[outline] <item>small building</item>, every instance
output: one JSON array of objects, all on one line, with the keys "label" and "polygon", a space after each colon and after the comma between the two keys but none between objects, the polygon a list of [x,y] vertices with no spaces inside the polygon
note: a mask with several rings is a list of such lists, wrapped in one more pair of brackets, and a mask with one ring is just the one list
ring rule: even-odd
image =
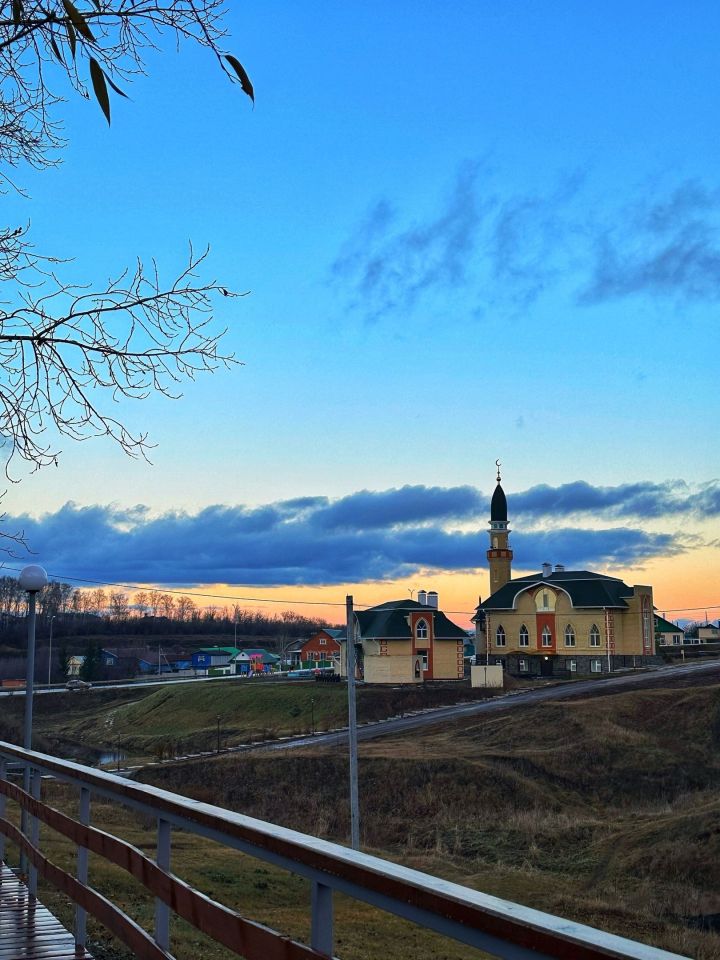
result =
[{"label": "small building", "polygon": [[321,628],[302,644],[300,651],[300,666],[306,668],[329,667],[340,660],[341,642],[345,640],[346,630],[335,628]]},{"label": "small building", "polygon": [[238,648],[231,646],[224,647],[215,646],[209,647],[201,648],[193,653],[191,659],[193,669],[200,673],[207,674],[210,669],[228,666],[231,660],[241,652]]},{"label": "small building", "polygon": [[261,648],[251,648],[237,653],[231,660],[229,664],[231,669],[229,672],[242,676],[261,674],[268,674],[278,669],[280,662],[280,657]]},{"label": "small building", "polygon": [[[420,590],[417,600],[405,599],[384,603],[355,614],[356,631],[355,644],[357,677],[369,683],[421,683],[428,680],[461,680],[464,675],[464,646],[468,634],[438,609],[437,592]],[[347,677],[346,639],[344,635],[337,639],[341,647],[340,674]]]},{"label": "small building", "polygon": [[654,614],[654,621],[655,641],[658,646],[681,646],[684,641],[684,632],[682,628],[674,624],[657,614]]},{"label": "small building", "polygon": [[716,643],[720,641],[720,621],[717,626],[710,623],[705,624],[698,627],[698,642],[701,644],[712,643]]}]

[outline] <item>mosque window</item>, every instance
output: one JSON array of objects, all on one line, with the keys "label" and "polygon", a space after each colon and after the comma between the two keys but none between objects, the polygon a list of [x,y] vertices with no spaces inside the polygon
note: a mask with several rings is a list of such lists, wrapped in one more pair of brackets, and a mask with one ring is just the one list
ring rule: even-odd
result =
[{"label": "mosque window", "polygon": [[564,635],[565,647],[574,647],[576,644],[576,639],[575,632],[571,624],[568,624],[565,629]]},{"label": "mosque window", "polygon": [[542,632],[542,647],[552,647],[552,635],[549,627],[545,626]]},{"label": "mosque window", "polygon": [[498,625],[496,632],[496,646],[506,646],[506,635],[504,629],[502,625]]},{"label": "mosque window", "polygon": [[423,618],[417,622],[416,627],[416,635],[417,639],[422,640],[426,640],[428,637],[428,627],[427,623]]},{"label": "mosque window", "polygon": [[590,630],[589,638],[589,642],[591,647],[600,647],[600,633],[599,629],[596,624],[593,624]]},{"label": "mosque window", "polygon": [[522,647],[529,647],[529,634],[527,626],[523,623],[520,628],[519,635],[519,645]]}]

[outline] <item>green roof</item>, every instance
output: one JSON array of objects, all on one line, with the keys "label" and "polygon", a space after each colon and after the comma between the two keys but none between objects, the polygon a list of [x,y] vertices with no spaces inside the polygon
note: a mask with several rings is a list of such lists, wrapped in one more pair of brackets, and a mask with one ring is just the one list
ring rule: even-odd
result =
[{"label": "green roof", "polygon": [[210,647],[202,647],[197,649],[194,653],[211,653],[209,654],[225,653],[234,656],[240,652],[238,648],[231,646],[212,646]]},{"label": "green roof", "polygon": [[666,620],[657,614],[655,614],[655,633],[677,633],[684,634],[683,628]]},{"label": "green roof", "polygon": [[405,599],[381,604],[364,611],[358,611],[356,615],[362,639],[410,639],[412,635],[407,618],[410,612],[422,612],[433,619],[433,630],[435,639],[467,640],[467,633],[453,622],[443,613],[434,608],[409,599]]},{"label": "green roof", "polygon": [[511,580],[478,606],[476,615],[484,611],[514,609],[515,599],[519,592],[547,585],[562,589],[570,596],[574,608],[627,608],[626,598],[632,597],[634,591],[620,579],[587,571],[556,571],[545,577],[540,573]]}]

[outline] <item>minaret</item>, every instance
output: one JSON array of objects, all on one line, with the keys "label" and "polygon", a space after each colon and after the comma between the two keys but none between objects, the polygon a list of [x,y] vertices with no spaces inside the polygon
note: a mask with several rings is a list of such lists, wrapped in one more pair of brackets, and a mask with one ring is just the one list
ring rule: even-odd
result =
[{"label": "minaret", "polygon": [[500,461],[496,461],[498,470],[497,475],[497,485],[491,500],[490,537],[490,548],[487,552],[487,556],[490,573],[490,594],[492,595],[511,579],[511,566],[513,553],[509,545],[509,532],[507,516],[507,503],[505,494],[501,486]]}]

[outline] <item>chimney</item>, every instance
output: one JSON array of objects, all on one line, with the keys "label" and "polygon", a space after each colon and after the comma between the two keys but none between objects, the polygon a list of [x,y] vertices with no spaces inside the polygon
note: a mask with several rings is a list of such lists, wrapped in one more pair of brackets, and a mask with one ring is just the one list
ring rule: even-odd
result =
[{"label": "chimney", "polygon": [[439,604],[438,593],[435,591],[429,591],[427,594],[427,605],[435,609],[438,609],[438,602]]},{"label": "chimney", "polygon": [[418,590],[417,598],[418,602],[422,605],[427,605],[427,593],[424,589]]},{"label": "chimney", "polygon": [[556,564],[554,570],[555,568],[555,572],[565,572],[565,566],[562,564]]},{"label": "chimney", "polygon": [[542,574],[543,578],[547,578],[551,576],[552,570],[552,565],[548,562],[542,563]]}]

